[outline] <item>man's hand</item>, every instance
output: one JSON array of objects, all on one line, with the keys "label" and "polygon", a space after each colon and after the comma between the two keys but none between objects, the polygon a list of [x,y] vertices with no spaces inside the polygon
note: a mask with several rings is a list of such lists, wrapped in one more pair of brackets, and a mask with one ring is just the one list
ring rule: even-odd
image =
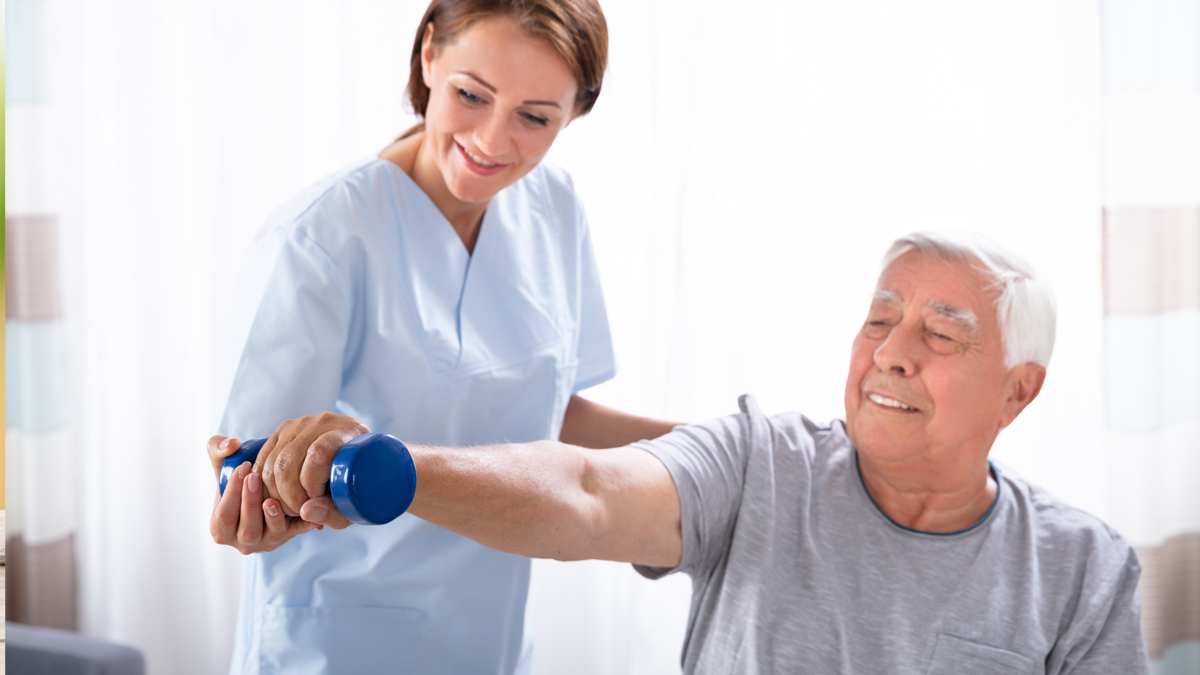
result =
[{"label": "man's hand", "polygon": [[[262,477],[251,471],[250,462],[245,462],[235,470],[229,480],[223,495],[218,492],[210,522],[210,532],[216,543],[234,547],[243,554],[272,551],[299,534],[315,529],[322,529],[321,525],[285,515],[278,500],[264,494]],[[212,436],[206,446],[214,474],[218,481],[223,460],[239,449],[239,441],[221,436]]]},{"label": "man's hand", "polygon": [[260,473],[267,493],[278,498],[286,515],[297,516],[303,512],[304,519],[342,530],[351,524],[334,506],[331,498],[326,494],[333,458],[345,443],[370,430],[352,417],[326,412],[319,415],[284,421],[262,447],[253,469]]}]

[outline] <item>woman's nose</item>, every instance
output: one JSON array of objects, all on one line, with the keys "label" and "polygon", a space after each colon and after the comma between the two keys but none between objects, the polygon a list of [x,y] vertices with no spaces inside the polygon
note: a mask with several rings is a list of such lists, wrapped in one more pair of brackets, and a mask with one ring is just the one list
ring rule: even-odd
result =
[{"label": "woman's nose", "polygon": [[475,130],[474,139],[477,148],[487,155],[487,159],[492,160],[502,157],[509,149],[509,141],[507,131],[507,117],[499,113],[488,115],[487,120]]}]

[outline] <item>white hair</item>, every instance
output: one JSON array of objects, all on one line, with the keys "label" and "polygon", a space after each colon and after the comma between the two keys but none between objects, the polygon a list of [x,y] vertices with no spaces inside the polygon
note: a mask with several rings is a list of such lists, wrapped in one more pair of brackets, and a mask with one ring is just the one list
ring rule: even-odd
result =
[{"label": "white hair", "polygon": [[911,250],[949,262],[969,261],[979,263],[979,270],[991,278],[994,288],[1002,289],[995,305],[1004,347],[1006,367],[1010,369],[1020,364],[1032,362],[1046,367],[1051,357],[1056,333],[1056,305],[1052,289],[1038,278],[1031,265],[1023,259],[981,236],[968,233],[951,233],[924,231],[909,234],[894,241],[881,262],[884,271],[901,256]]}]

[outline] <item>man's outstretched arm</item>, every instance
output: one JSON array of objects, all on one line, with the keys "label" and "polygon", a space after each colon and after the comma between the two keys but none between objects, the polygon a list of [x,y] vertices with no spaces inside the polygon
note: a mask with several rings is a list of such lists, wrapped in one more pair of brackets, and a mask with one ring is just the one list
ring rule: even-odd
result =
[{"label": "man's outstretched arm", "polygon": [[[666,467],[650,453],[630,446],[596,451],[553,441],[464,448],[409,446],[417,471],[417,488],[409,513],[498,550],[529,556],[565,560],[602,559],[671,568],[679,563],[682,551],[678,492]],[[333,456],[344,443],[365,429],[350,417],[326,413],[282,423],[272,438],[281,449],[268,462],[280,457],[279,466],[254,466],[254,470],[264,472],[264,489],[295,505],[304,519],[340,529],[349,525],[324,490]]]},{"label": "man's outstretched arm", "polygon": [[682,548],[678,494],[667,470],[654,456],[633,446],[596,451],[551,441],[460,449],[411,447],[419,479],[410,513],[495,549],[527,556],[563,560],[601,559],[672,568],[679,563]]}]

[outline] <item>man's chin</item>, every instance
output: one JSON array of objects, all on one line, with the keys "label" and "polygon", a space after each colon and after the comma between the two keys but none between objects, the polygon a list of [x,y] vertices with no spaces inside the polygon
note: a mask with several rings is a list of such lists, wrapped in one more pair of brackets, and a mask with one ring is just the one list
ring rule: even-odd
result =
[{"label": "man's chin", "polygon": [[917,457],[923,444],[915,437],[913,424],[902,424],[894,422],[887,423],[877,420],[864,420],[858,419],[849,435],[860,455],[881,462],[900,462]]}]

